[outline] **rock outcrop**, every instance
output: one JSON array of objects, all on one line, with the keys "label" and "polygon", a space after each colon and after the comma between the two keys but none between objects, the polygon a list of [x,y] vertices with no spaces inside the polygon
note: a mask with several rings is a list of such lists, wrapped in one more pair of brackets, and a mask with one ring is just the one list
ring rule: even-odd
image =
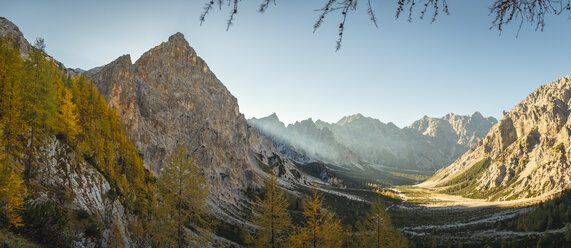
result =
[{"label": "rock outcrop", "polygon": [[[510,111],[504,113],[499,123],[493,126],[485,138],[448,167],[441,170],[420,186],[435,187],[444,191],[493,200],[504,200],[539,197],[555,193],[571,186],[571,168],[568,161],[571,148],[571,118],[570,114],[571,94],[571,77],[566,77],[542,86],[537,89]],[[489,164],[476,170],[474,166],[487,158]],[[467,172],[476,174],[468,177]],[[458,178],[467,178],[470,180],[458,180]],[[466,187],[472,192],[466,192]]]},{"label": "rock outcrop", "polygon": [[[474,144],[483,138],[491,126],[497,122],[493,117],[484,118],[480,113],[476,112],[471,116],[462,116],[449,114],[442,118],[433,118],[425,116],[408,127],[401,129],[392,123],[385,124],[376,119],[357,114],[344,117],[336,123],[328,123],[318,120],[314,122],[310,119],[286,126],[280,122],[275,114],[261,119],[254,118],[249,120],[250,124],[260,130],[261,133],[273,140],[282,153],[294,160],[305,162],[316,160],[351,168],[359,168],[366,169],[370,166],[379,168],[388,167],[429,171],[439,169],[451,163],[470,148]],[[317,148],[324,148],[322,152]]]},{"label": "rock outcrop", "polygon": [[281,156],[270,141],[259,135],[256,129],[249,127],[244,117],[239,111],[237,100],[217,78],[207,65],[189,45],[180,32],[173,35],[165,42],[145,53],[133,64],[128,54],[107,65],[90,70],[85,73],[95,84],[110,106],[118,110],[121,116],[121,120],[144,159],[146,165],[150,166],[155,173],[159,174],[167,159],[177,144],[187,145],[201,171],[210,185],[209,210],[219,213],[230,213],[241,217],[241,211],[247,204],[246,193],[249,188],[258,188],[267,172],[273,170],[285,179],[297,180],[299,175],[291,162]]},{"label": "rock outcrop", "polygon": [[[78,226],[66,233],[72,241],[73,247],[110,247],[115,244],[121,247],[130,247],[142,242],[145,237],[130,232],[128,225],[141,222],[136,215],[129,214],[119,200],[109,194],[111,186],[104,176],[97,169],[82,158],[78,157],[75,149],[67,144],[53,138],[47,141],[34,157],[32,164],[36,165],[30,173],[29,184],[34,193],[37,197],[31,201],[36,202],[50,202],[67,209],[71,213],[83,212],[83,221],[76,221],[86,226]],[[89,226],[96,227],[100,235],[87,236],[85,231]]]}]

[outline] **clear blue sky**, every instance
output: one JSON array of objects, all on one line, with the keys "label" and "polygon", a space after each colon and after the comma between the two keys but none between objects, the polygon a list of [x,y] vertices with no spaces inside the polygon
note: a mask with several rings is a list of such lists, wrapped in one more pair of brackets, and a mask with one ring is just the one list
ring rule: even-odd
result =
[{"label": "clear blue sky", "polygon": [[117,1],[12,1],[0,0],[0,16],[6,17],[19,26],[29,41],[41,36],[46,40],[48,53],[69,67],[87,69],[106,64],[123,54],[130,54],[134,62],[143,52],[167,40],[174,32],[182,32],[191,45],[238,100],[241,111],[248,117],[262,117],[276,112],[283,121],[290,123],[310,117],[334,123],[344,115],[360,113],[403,127],[425,115],[439,117],[447,113],[470,114],[477,110],[486,116],[500,117],[502,110],[509,110],[537,87],[571,73],[571,21],[568,16],[548,17],[544,32],[535,32],[533,27],[525,24],[518,38],[514,27],[507,28],[500,36],[497,30],[489,30],[492,17],[488,15],[488,1],[449,0],[451,15],[442,15],[434,24],[416,19],[411,24],[404,19],[394,20],[396,1],[373,0],[379,21],[379,29],[375,28],[366,15],[363,0],[358,11],[350,14],[341,51],[334,51],[339,16],[330,16],[320,30],[313,34],[312,26],[318,15],[314,10],[320,7],[324,1],[293,0],[276,0],[278,6],[271,6],[264,15],[257,12],[260,0],[243,1],[234,25],[227,33],[225,23],[229,9],[214,10],[202,27],[198,19],[206,0],[156,1],[127,0]]}]

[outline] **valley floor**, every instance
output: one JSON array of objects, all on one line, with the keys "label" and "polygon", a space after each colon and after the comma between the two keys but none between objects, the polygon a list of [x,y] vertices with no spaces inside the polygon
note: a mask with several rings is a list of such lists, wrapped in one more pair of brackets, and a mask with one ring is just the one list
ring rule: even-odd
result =
[{"label": "valley floor", "polygon": [[473,199],[460,196],[440,193],[435,189],[416,186],[399,186],[391,189],[403,200],[389,207],[394,225],[401,230],[413,241],[423,247],[437,241],[439,245],[457,244],[463,244],[463,247],[480,247],[484,244],[488,244],[494,247],[509,243],[511,247],[525,247],[529,244],[535,245],[540,238],[549,235],[562,239],[565,229],[550,230],[543,232],[517,232],[504,230],[501,226],[500,222],[514,218],[519,214],[525,213],[533,209],[533,204],[549,199],[549,196],[500,202],[487,201],[483,199]]},{"label": "valley floor", "polygon": [[551,199],[551,195],[546,195],[530,198],[505,201],[489,201],[485,199],[481,199],[467,198],[460,195],[456,195],[441,193],[436,189],[432,188],[416,186],[399,186],[390,189],[397,193],[401,199],[407,202],[416,203],[426,207],[515,207],[531,205],[547,200]]}]

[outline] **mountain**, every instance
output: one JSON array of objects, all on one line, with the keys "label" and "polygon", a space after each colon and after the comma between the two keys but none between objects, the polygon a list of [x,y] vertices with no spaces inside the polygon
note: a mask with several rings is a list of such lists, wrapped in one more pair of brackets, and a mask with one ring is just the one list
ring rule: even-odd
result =
[{"label": "mountain", "polygon": [[273,140],[275,145],[281,153],[296,161],[303,163],[311,162],[316,160],[330,163],[334,163],[350,167],[359,164],[358,156],[341,144],[337,142],[333,133],[326,127],[319,127],[313,120],[309,119],[286,126],[281,122],[275,113],[269,116],[259,119],[254,118],[247,121],[248,123],[259,130],[263,134]]},{"label": "mountain", "polygon": [[[272,139],[281,152],[292,159],[305,161],[318,160],[342,166],[350,164],[354,167],[365,168],[361,165],[379,169],[388,167],[398,169],[407,169],[427,171],[439,169],[446,165],[451,163],[478,141],[483,138],[491,126],[497,122],[493,117],[485,118],[477,111],[471,116],[459,116],[451,113],[441,118],[424,117],[407,127],[401,129],[392,123],[385,124],[376,119],[357,114],[341,118],[337,123],[329,123],[318,120],[314,122],[310,119],[286,126],[278,119],[276,114],[260,119],[252,118],[248,122],[259,130],[262,134]],[[327,156],[314,150],[322,147],[331,152]]]},{"label": "mountain", "polygon": [[485,138],[449,166],[439,171],[430,179],[418,186],[423,187],[430,187],[444,192],[491,200],[506,200],[539,197],[559,192],[571,185],[571,168],[568,161],[571,147],[571,123],[569,108],[571,101],[571,77],[567,76],[538,88],[525,99],[508,112],[504,112],[501,121],[493,126]]},{"label": "mountain", "polygon": [[[263,184],[263,180],[272,172],[280,176],[280,185],[288,189],[319,180],[297,169],[295,164],[281,155],[269,140],[258,134],[257,130],[249,126],[239,110],[236,100],[189,45],[180,32],[172,36],[169,40],[143,54],[133,65],[129,55],[124,55],[107,65],[87,71],[69,69],[43,52],[35,58],[33,51],[40,51],[28,43],[16,25],[5,18],[0,18],[0,37],[2,48],[2,66],[32,58],[42,61],[36,66],[32,60],[6,71],[10,83],[4,80],[1,87],[2,103],[10,104],[8,100],[17,99],[19,111],[37,111],[42,114],[10,114],[6,108],[0,109],[0,136],[6,133],[5,119],[14,116],[34,117],[35,121],[25,119],[24,123],[35,123],[44,118],[56,118],[23,130],[42,133],[29,142],[25,132],[10,147],[21,147],[22,151],[5,146],[4,135],[0,146],[0,168],[5,169],[6,158],[11,158],[18,164],[25,165],[24,169],[15,168],[27,190],[24,222],[26,226],[24,234],[38,242],[58,246],[73,243],[73,247],[138,247],[148,243],[149,233],[137,232],[130,228],[142,228],[142,219],[149,220],[148,212],[156,190],[155,183],[174,147],[181,143],[189,148],[196,163],[209,186],[208,210],[212,217],[219,218],[231,226],[250,227],[251,201]],[[35,94],[6,89],[22,83],[26,88],[41,84],[42,90]],[[21,82],[13,79],[26,73],[30,74],[37,71],[42,72],[41,77],[23,76]],[[214,235],[214,244],[237,245]],[[69,122],[80,127],[78,133],[72,133]],[[333,175],[325,174],[327,180],[336,181]],[[0,177],[0,184],[5,185],[5,175]]]},{"label": "mountain", "polygon": [[472,116],[458,115],[450,113],[441,118],[433,118],[425,116],[419,120],[412,123],[408,128],[416,130],[426,136],[430,136],[451,142],[453,141],[465,147],[471,147],[480,141],[488,132],[493,125],[497,123],[496,119],[492,117],[484,118],[479,112],[475,112]]},{"label": "mountain", "polygon": [[244,207],[249,206],[246,193],[260,186],[269,171],[273,171],[282,177],[294,181],[300,180],[300,174],[295,168],[293,163],[283,157],[269,140],[259,135],[257,130],[249,126],[240,111],[236,99],[216,77],[206,64],[189,45],[180,32],[173,35],[165,42],[143,54],[136,62],[132,63],[129,55],[124,55],[107,65],[90,70],[85,73],[96,86],[112,108],[117,109],[121,117],[121,121],[134,141],[137,148],[142,154],[146,165],[159,175],[167,158],[178,143],[188,145],[194,159],[210,185],[210,196],[208,205],[211,212],[244,217]]}]

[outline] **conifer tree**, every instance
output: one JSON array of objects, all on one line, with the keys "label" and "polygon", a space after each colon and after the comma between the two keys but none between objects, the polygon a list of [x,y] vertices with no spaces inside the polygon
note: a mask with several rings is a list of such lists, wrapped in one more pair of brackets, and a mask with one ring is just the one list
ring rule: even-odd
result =
[{"label": "conifer tree", "polygon": [[[63,86],[63,83],[61,83],[61,88],[59,89],[58,100],[59,108],[58,115],[58,119],[56,127],[59,132],[67,134],[69,139],[73,141],[76,135],[80,134],[80,127],[78,124],[78,112],[77,108],[75,104],[72,100],[72,95],[71,91]],[[60,79],[57,80],[61,81]]]},{"label": "conifer tree", "polygon": [[24,208],[25,188],[23,181],[19,173],[16,172],[7,165],[8,159],[3,159],[0,169],[0,213],[6,220],[11,227],[19,228],[24,225],[21,214]]},{"label": "conifer tree", "polygon": [[[198,237],[189,237],[186,233],[185,228],[194,228],[198,233],[200,228],[205,229],[211,228],[202,217],[205,216],[204,204],[208,194],[208,185],[205,184],[203,176],[199,174],[198,169],[187,150],[183,145],[178,145],[173,153],[170,157],[158,180],[159,195],[158,200],[155,204],[156,220],[152,223],[153,229],[153,240],[158,246],[165,247],[187,247],[190,243],[197,244],[201,244],[207,241],[205,235],[198,235]],[[193,225],[185,225],[190,222]]]},{"label": "conifer tree", "polygon": [[33,151],[36,147],[48,133],[54,125],[57,110],[55,88],[52,76],[55,71],[55,67],[54,63],[46,58],[45,50],[45,43],[40,37],[30,51],[29,57],[25,64],[24,69],[25,74],[22,95],[25,100],[23,108],[23,115],[29,127],[28,144],[25,149],[27,158],[25,165],[24,176],[27,178],[30,172],[31,166],[34,156]]},{"label": "conifer tree", "polygon": [[253,239],[249,242],[249,246],[254,247],[269,247],[273,248],[286,247],[286,246],[291,225],[291,218],[287,209],[289,204],[285,196],[285,192],[278,187],[278,181],[276,175],[272,175],[265,180],[265,194],[263,199],[258,198],[254,205],[254,210],[260,214],[254,217],[253,223],[261,228],[256,233]]},{"label": "conifer tree", "polygon": [[311,247],[315,248],[322,247],[332,248],[341,246],[343,233],[340,223],[340,220],[336,219],[334,213],[323,206],[323,197],[315,187],[311,195],[305,197],[303,209],[304,209],[303,213],[305,220],[300,227],[297,227],[294,234],[290,238],[292,248],[293,247]]},{"label": "conifer tree", "polygon": [[357,225],[358,230],[358,234],[356,235],[361,247],[369,247],[373,248],[388,247],[408,247],[408,243],[401,233],[392,228],[390,217],[387,212],[379,196],[377,198],[365,218],[360,221]]},{"label": "conifer tree", "polygon": [[17,161],[20,156],[23,145],[21,139],[27,128],[22,117],[22,109],[23,107],[21,95],[23,64],[19,54],[18,50],[12,47],[4,41],[0,41],[0,131],[0,144],[7,156],[11,156],[12,164],[15,168],[13,169],[21,169]]}]

